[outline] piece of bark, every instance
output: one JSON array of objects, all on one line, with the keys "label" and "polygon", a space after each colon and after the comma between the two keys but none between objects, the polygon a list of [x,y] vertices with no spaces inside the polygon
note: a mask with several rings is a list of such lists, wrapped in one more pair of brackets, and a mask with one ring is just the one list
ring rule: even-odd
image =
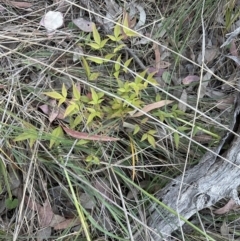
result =
[{"label": "piece of bark", "polygon": [[[240,114],[240,94],[238,94],[233,118],[230,129],[237,133],[234,137],[232,133],[227,133],[218,146],[214,151],[215,155],[210,152],[206,153],[197,165],[190,169],[185,173],[182,185],[180,198],[177,200],[182,180],[182,175],[178,177],[171,182],[156,195],[156,197],[168,206],[177,212],[186,219],[188,219],[198,211],[211,206],[221,199],[228,197],[230,197],[238,204],[240,204],[238,197],[237,189],[240,184],[240,168],[237,166],[240,165],[240,139],[239,135],[240,131],[239,122]],[[157,241],[168,240],[172,232],[176,230],[185,223],[181,220],[177,216],[169,212],[155,203],[146,208],[149,212],[147,222],[148,229],[134,235],[134,240],[141,241],[145,240],[152,241]],[[228,161],[222,159],[219,154],[223,146],[228,143],[230,144],[229,149],[221,156],[228,160]]]}]

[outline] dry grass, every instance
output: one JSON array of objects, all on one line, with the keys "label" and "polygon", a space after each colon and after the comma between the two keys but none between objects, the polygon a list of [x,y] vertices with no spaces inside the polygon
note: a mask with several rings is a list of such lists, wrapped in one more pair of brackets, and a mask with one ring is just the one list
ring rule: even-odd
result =
[{"label": "dry grass", "polygon": [[[91,142],[86,145],[77,145],[76,139],[66,136],[62,137],[60,145],[49,148],[49,141],[53,138],[51,133],[59,124],[68,126],[68,121],[58,120],[50,123],[47,115],[40,110],[39,106],[50,103],[44,92],[53,90],[60,91],[63,83],[70,89],[73,82],[80,83],[83,93],[87,93],[91,87],[105,92],[109,99],[120,98],[117,94],[117,85],[112,79],[111,73],[113,69],[111,62],[100,67],[92,63],[90,70],[100,72],[98,80],[94,82],[88,81],[81,61],[73,62],[73,55],[78,44],[82,43],[87,54],[95,53],[85,46],[87,34],[73,26],[72,20],[82,15],[96,23],[102,36],[106,36],[106,30],[100,21],[109,10],[104,1],[67,1],[64,10],[64,26],[56,31],[52,37],[47,36],[46,30],[38,25],[43,15],[50,10],[57,10],[58,1],[33,1],[30,8],[19,8],[9,1],[2,1],[3,10],[0,19],[0,52],[1,56],[0,139],[0,155],[2,163],[1,174],[8,177],[1,179],[0,213],[1,217],[0,240],[42,240],[45,234],[47,240],[133,240],[136,229],[147,226],[148,205],[152,202],[151,197],[169,181],[198,161],[206,150],[218,143],[211,135],[202,136],[203,132],[193,137],[193,127],[181,133],[179,148],[176,149],[174,134],[183,123],[176,118],[166,118],[163,123],[158,116],[147,113],[148,121],[144,123],[141,118],[136,119],[127,117],[123,118],[105,119],[91,126],[83,125],[79,131],[86,131],[90,133],[104,133],[108,135],[121,138],[119,142]],[[130,39],[127,43],[128,47],[136,56],[134,62],[129,68],[129,78],[133,79],[136,74],[142,71],[138,59],[146,68],[155,65],[155,58],[152,43],[154,42],[159,46],[161,57],[166,56],[164,60],[172,65],[167,69],[172,83],[166,83],[159,77],[160,85],[155,87],[150,86],[142,97],[145,104],[156,102],[156,93],[160,93],[163,99],[179,100],[183,89],[187,89],[188,97],[188,110],[181,117],[187,124],[198,125],[205,132],[222,135],[227,128],[229,122],[232,103],[226,108],[218,109],[219,100],[223,100],[237,91],[238,69],[233,61],[225,57],[229,49],[220,49],[226,33],[225,27],[218,18],[224,18],[226,7],[224,1],[184,1],[140,1],[147,15],[147,19],[142,34],[147,34],[148,44],[136,45]],[[226,216],[215,216],[208,210],[203,210],[198,217],[192,217],[191,221],[199,228],[203,224],[208,234],[217,240],[230,240],[239,236],[237,211]],[[188,87],[182,84],[182,79],[193,74],[201,76],[200,84],[209,92],[201,99],[198,90],[199,82]],[[197,59],[203,51],[202,45],[205,34],[206,49],[218,49],[209,62],[205,61],[203,65]],[[70,220],[79,220],[75,225],[66,225],[58,229],[56,223],[50,227],[51,215],[60,216]],[[140,142],[141,135],[151,129],[155,130],[156,149],[146,141]],[[9,197],[8,186],[14,198],[18,199],[20,205],[10,210],[5,207],[5,201]],[[196,232],[184,226],[185,240],[205,240]],[[16,141],[15,138],[28,130],[33,131],[33,140]],[[130,135],[129,126],[139,124],[142,131],[137,135]],[[223,236],[220,230],[225,221],[230,224],[229,236]],[[91,154],[99,158],[100,164],[88,164],[85,159]],[[214,69],[211,78],[204,81],[203,77],[210,69]],[[147,196],[134,187],[134,183],[148,192]],[[132,53],[125,49],[122,54],[127,59]],[[182,232],[176,232],[175,236],[182,241]],[[162,109],[171,114],[171,106]],[[113,0],[123,7],[125,2]],[[202,142],[201,137],[209,138],[207,142]],[[224,205],[224,201],[218,205]]]}]

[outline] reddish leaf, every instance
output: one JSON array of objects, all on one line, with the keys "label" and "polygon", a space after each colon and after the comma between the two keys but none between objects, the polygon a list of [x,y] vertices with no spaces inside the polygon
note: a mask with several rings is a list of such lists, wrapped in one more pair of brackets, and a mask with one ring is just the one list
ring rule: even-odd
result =
[{"label": "reddish leaf", "polygon": [[66,110],[61,107],[57,107],[57,105],[56,100],[51,100],[50,103],[51,106],[47,105],[42,105],[38,107],[48,116],[50,122],[53,122],[56,118],[59,119],[65,119],[64,115],[65,111]]},{"label": "reddish leaf", "polygon": [[225,206],[214,211],[214,213],[219,214],[224,214],[232,210],[237,208],[238,207],[240,206],[238,205],[237,205],[233,199],[230,199],[229,201]]},{"label": "reddish leaf", "polygon": [[156,77],[161,77],[166,70],[165,70],[161,68],[157,70],[157,69],[153,67],[149,67],[148,70],[149,73],[157,72],[153,75]]},{"label": "reddish leaf", "polygon": [[186,77],[182,80],[182,83],[185,85],[187,85],[193,82],[198,82],[200,79],[200,77],[196,75],[190,75]]},{"label": "reddish leaf", "polygon": [[39,106],[40,109],[42,110],[44,114],[48,115],[49,111],[49,106],[44,104],[44,105]]},{"label": "reddish leaf", "polygon": [[144,113],[140,112],[140,111],[133,115],[131,116],[133,117],[137,117],[141,116],[150,111],[154,109],[159,108],[168,104],[172,103],[174,101],[167,100],[163,100],[161,101],[160,101],[147,105],[142,108],[142,111],[146,113]]},{"label": "reddish leaf", "polygon": [[64,130],[68,135],[77,139],[93,140],[96,141],[115,141],[119,140],[119,138],[115,138],[107,136],[97,135],[91,135],[87,133],[80,132],[72,130],[66,127],[62,127]]}]

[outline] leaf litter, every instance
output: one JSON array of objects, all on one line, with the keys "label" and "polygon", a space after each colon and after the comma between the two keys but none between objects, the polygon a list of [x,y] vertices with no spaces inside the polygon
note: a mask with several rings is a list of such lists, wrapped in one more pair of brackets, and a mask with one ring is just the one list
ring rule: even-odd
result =
[{"label": "leaf litter", "polygon": [[[219,45],[215,43],[206,47],[204,63],[213,71],[204,75],[202,84],[202,88],[200,92],[200,98],[206,97],[213,98],[218,97],[217,101],[214,99],[217,109],[221,110],[225,110],[234,103],[234,99],[219,95],[225,91],[229,91],[226,89],[221,89],[222,84],[212,87],[211,85],[213,76],[220,73],[220,67],[212,69],[213,65],[219,61]],[[133,2],[125,6],[124,11],[116,1],[105,0],[106,8],[109,10],[104,13],[106,17],[111,20],[115,20],[125,11],[129,12],[129,16],[127,16],[127,22],[132,29],[140,29],[145,36],[153,36],[156,32],[152,24],[152,29],[145,26],[148,22],[147,9],[145,9],[145,2],[140,4]],[[66,229],[75,220],[71,219],[65,219],[59,215],[55,215],[52,210],[50,203],[46,200],[41,205],[28,198],[29,207],[33,211],[37,212],[39,216],[40,227],[46,230],[39,233],[39,240],[44,237],[47,239],[51,233],[50,226],[56,230]],[[171,72],[174,70],[174,62],[172,54],[163,51],[157,44],[154,48],[155,61],[153,65],[146,57],[146,62],[147,66],[155,66],[147,68],[150,73],[155,72],[154,76],[158,77],[162,77],[163,73],[167,73],[168,77],[166,82],[168,87],[180,87],[170,78],[174,78]],[[63,19],[67,14],[67,9],[65,5],[61,12],[57,3],[63,3],[69,1],[61,1],[55,0],[56,9],[50,8],[54,11],[47,12],[43,17],[40,24],[46,29],[48,33],[53,32],[62,27],[66,31],[67,22]],[[64,108],[59,109],[55,107],[56,103],[53,102],[38,106],[47,116],[51,125],[60,120],[64,120]],[[116,141],[120,139],[112,137],[102,135],[92,135],[86,132],[74,131],[67,127],[63,127],[66,133],[71,137],[79,139],[99,141]],[[104,26],[99,22],[93,18],[97,22],[88,21],[85,16],[71,21],[83,32],[88,33],[92,33],[92,27],[95,23],[102,28],[108,27],[111,30],[114,25],[109,21],[103,20]],[[183,71],[187,65],[184,61],[179,64],[180,68],[179,75],[175,78],[181,81],[183,85],[189,85],[194,82],[198,85],[200,78],[198,69],[193,71],[193,73],[187,73]],[[222,48],[230,43],[229,55],[224,57],[234,60],[238,65],[240,63],[235,39],[238,35],[231,33],[229,38],[226,42],[222,44]],[[106,192],[110,186],[109,182],[102,179],[93,184],[98,191],[102,193],[111,200],[113,200],[111,192]],[[162,107],[172,102],[165,102],[157,102],[143,106],[142,111],[147,113],[155,109]],[[165,41],[164,39],[169,33],[169,29],[165,28],[162,22],[155,25],[159,30],[157,41]],[[82,49],[74,44],[71,49],[76,53],[71,59],[76,65],[78,71],[82,66],[77,65],[82,54]],[[196,94],[196,88],[188,89],[188,86],[184,86],[184,89],[179,96],[183,103],[188,103],[188,98],[187,93]],[[32,3],[8,1],[16,8],[26,11],[33,7]],[[91,197],[85,193],[83,193],[79,196],[81,201],[85,200],[89,205],[87,208],[95,207],[91,201]],[[195,55],[198,56],[197,60],[200,64],[202,57],[197,48],[193,44],[192,48]],[[129,38],[125,41],[131,41],[139,40],[139,44],[148,44],[149,40],[134,37],[135,40]],[[206,135],[194,136],[201,142],[201,137],[211,141],[210,137]],[[178,108],[184,112],[187,110],[186,105],[178,103]],[[143,115],[141,112],[136,112],[132,117],[139,117]],[[184,22],[186,25],[188,19],[192,19],[192,16],[187,16]],[[5,12],[6,8],[0,5],[0,11]],[[217,96],[217,92],[213,93],[214,88],[218,88],[219,96]],[[1,88],[9,88],[9,85],[3,84]],[[165,53],[168,58],[168,61],[163,61]],[[227,87],[231,81],[230,78],[226,80]],[[97,7],[94,11],[97,13],[101,10]],[[59,42],[52,39],[52,45]],[[192,36],[192,41],[197,43],[196,39]],[[90,3],[89,9],[95,4]],[[222,18],[221,23],[224,24],[224,19]],[[155,1],[148,1],[148,4]],[[229,101],[229,105],[224,105]],[[67,38],[69,42],[69,38],[70,34]],[[73,71],[70,67],[69,71]],[[166,5],[161,10],[165,9]],[[42,58],[37,59],[42,61]],[[76,6],[70,5],[74,8]]]}]

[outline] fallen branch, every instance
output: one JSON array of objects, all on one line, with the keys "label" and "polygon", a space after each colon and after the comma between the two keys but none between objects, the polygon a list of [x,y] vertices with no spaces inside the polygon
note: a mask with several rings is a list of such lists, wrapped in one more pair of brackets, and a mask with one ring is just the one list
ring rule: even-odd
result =
[{"label": "fallen branch", "polygon": [[[182,175],[178,177],[171,182],[156,195],[159,200],[172,209],[178,212],[178,214],[186,219],[188,219],[197,212],[203,209],[211,206],[221,199],[228,197],[230,197],[238,204],[240,204],[237,191],[238,186],[240,186],[240,135],[240,127],[239,123],[240,113],[240,94],[238,94],[233,120],[230,127],[236,134],[235,137],[233,134],[229,133],[223,138],[218,147],[214,150],[215,155],[210,152],[207,152],[196,166],[188,170],[184,175],[184,180],[182,184],[181,193],[179,200],[177,198],[182,180]],[[144,230],[144,234],[136,234],[134,240],[140,241],[145,240],[158,241],[163,240],[167,240],[172,233],[185,223],[177,216],[160,207],[156,203],[148,207],[149,212],[148,217],[147,224],[149,228],[146,235],[146,230]],[[228,150],[222,154],[222,147],[226,144],[230,144]]]}]

